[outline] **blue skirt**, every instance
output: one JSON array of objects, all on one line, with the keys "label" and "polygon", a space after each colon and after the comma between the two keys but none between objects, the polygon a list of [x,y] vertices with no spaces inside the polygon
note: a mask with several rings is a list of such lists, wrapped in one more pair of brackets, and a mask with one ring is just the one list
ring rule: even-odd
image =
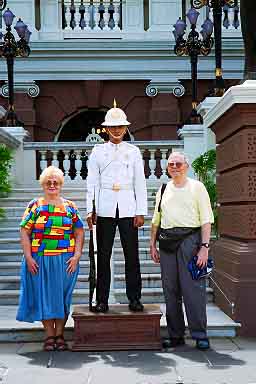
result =
[{"label": "blue skirt", "polygon": [[19,306],[16,319],[20,321],[31,322],[52,319],[63,319],[69,315],[72,293],[75,286],[79,270],[79,265],[74,273],[70,274],[66,272],[68,266],[66,263],[69,258],[74,255],[71,253],[64,253],[57,256],[39,256],[33,253],[33,257],[39,266],[37,274],[33,275],[28,270],[25,258],[23,257],[21,268],[21,280]]}]

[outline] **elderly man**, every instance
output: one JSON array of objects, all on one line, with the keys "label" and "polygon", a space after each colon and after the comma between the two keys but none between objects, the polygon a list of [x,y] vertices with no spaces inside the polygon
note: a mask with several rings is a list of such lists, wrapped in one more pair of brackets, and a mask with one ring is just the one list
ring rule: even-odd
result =
[{"label": "elderly man", "polygon": [[[168,172],[172,179],[168,183],[161,199],[161,187],[157,194],[155,210],[152,223],[150,249],[152,258],[156,264],[160,262],[163,288],[166,304],[166,315],[168,331],[170,338],[164,341],[163,346],[167,348],[185,344],[184,337],[185,327],[182,304],[182,297],[184,302],[189,328],[192,338],[196,340],[197,349],[209,349],[209,341],[207,337],[206,298],[206,279],[192,280],[188,267],[188,263],[194,255],[198,256],[197,265],[201,268],[207,264],[211,229],[211,224],[214,220],[209,197],[205,187],[201,182],[187,177],[187,173],[189,166],[188,160],[183,153],[173,152],[168,158]],[[160,232],[159,253],[156,247],[157,233],[160,226]]]},{"label": "elderly man", "polygon": [[111,276],[110,261],[116,229],[118,225],[125,261],[126,292],[129,302],[130,311],[143,311],[143,306],[141,302],[141,279],[138,248],[138,228],[144,225],[144,217],[147,213],[147,192],[142,157],[138,148],[122,140],[127,130],[128,123],[125,113],[115,106],[107,112],[104,124],[109,137],[109,142],[95,146],[91,154],[88,166],[87,189],[87,222],[90,229],[92,229],[92,201],[95,196],[97,218],[96,222],[97,242],[97,274],[96,297],[97,304],[95,308],[96,312],[104,313],[108,311],[108,302]]}]

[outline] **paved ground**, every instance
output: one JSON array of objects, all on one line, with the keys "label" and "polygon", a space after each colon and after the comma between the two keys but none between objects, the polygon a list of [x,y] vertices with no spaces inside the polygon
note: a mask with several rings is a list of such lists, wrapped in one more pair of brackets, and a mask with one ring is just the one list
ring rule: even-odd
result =
[{"label": "paved ground", "polygon": [[206,352],[197,351],[193,346],[193,341],[187,339],[187,345],[173,350],[159,352],[143,351],[93,353],[77,352],[60,352],[46,353],[41,350],[42,345],[38,343],[18,343],[0,344],[0,381],[4,384],[98,384],[106,383],[121,384],[231,384],[256,384],[256,339],[247,339],[237,338],[233,339],[221,338],[222,339],[211,339],[212,349]]}]

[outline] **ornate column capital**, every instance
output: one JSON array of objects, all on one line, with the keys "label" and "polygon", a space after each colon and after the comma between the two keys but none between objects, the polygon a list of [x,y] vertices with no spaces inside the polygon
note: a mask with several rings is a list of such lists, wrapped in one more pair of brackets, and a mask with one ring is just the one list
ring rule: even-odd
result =
[{"label": "ornate column capital", "polygon": [[[40,89],[38,85],[33,81],[31,82],[16,82],[14,85],[14,91],[18,93],[27,93],[30,97],[34,98],[38,96],[40,92]],[[1,86],[0,91],[1,96],[6,97],[6,99],[9,95],[8,84],[7,81],[5,84]]]},{"label": "ornate column capital", "polygon": [[176,97],[180,97],[184,95],[185,91],[185,90],[184,86],[177,81],[164,82],[162,81],[154,81],[152,80],[147,86],[145,90],[147,96],[151,97],[155,97],[159,93],[163,93],[172,94]]}]

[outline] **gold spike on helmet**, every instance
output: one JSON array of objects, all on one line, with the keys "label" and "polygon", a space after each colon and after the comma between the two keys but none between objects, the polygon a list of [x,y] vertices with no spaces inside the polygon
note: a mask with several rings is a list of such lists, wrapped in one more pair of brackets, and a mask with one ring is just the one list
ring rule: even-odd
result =
[{"label": "gold spike on helmet", "polygon": [[106,113],[105,117],[105,121],[100,125],[109,127],[114,126],[126,126],[130,125],[130,122],[127,121],[127,117],[123,110],[119,108],[117,108],[116,101],[114,98],[113,107]]}]

